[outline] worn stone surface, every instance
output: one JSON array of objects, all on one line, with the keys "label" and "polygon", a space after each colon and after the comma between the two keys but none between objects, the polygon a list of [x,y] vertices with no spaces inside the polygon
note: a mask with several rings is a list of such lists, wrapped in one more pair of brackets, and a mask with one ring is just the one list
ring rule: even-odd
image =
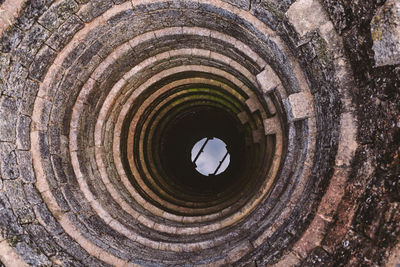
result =
[{"label": "worn stone surface", "polygon": [[46,227],[46,230],[53,234],[59,234],[63,231],[61,227],[50,212],[45,204],[42,203],[34,207],[34,209],[35,213],[38,218],[39,222]]},{"label": "worn stone surface", "polygon": [[51,235],[47,232],[43,226],[37,223],[32,223],[34,224],[30,224],[27,228],[29,235],[32,239],[40,248],[46,256],[50,257],[56,254],[59,250],[59,248],[53,239]]},{"label": "worn stone surface", "polygon": [[56,52],[51,48],[50,47],[45,45],[39,51],[36,56],[34,63],[30,66],[29,70],[30,76],[31,77],[39,81],[43,80],[45,74],[50,66],[50,63],[54,60],[56,56]]},{"label": "worn stone surface", "polygon": [[46,42],[46,44],[56,50],[59,50],[70,41],[75,33],[82,28],[83,28],[83,22],[75,15],[71,15],[58,29],[54,31],[50,37]]},{"label": "worn stone surface", "polygon": [[48,5],[55,1],[53,0],[43,0],[39,1],[31,1],[27,2],[25,7],[23,10],[23,16],[20,16],[17,20],[17,25],[24,30],[27,30],[31,28],[36,20],[41,15],[48,9]]},{"label": "worn stone surface", "polygon": [[349,21],[351,20],[351,16],[349,14],[350,12],[350,8],[346,5],[344,0],[323,0],[324,6],[332,21],[338,33],[342,33],[344,29],[346,29],[349,25]]},{"label": "worn stone surface", "polygon": [[9,29],[5,31],[1,38],[0,49],[1,52],[7,53],[14,49],[18,46],[21,41],[23,37],[23,31],[13,26],[11,30],[9,27]]},{"label": "worn stone surface", "polygon": [[17,121],[16,136],[16,141],[17,149],[25,150],[29,150],[30,148],[30,138],[29,133],[31,121],[30,117],[26,116],[19,116]]},{"label": "worn stone surface", "polygon": [[15,244],[15,250],[16,250],[18,254],[20,254],[23,259],[28,265],[37,266],[47,266],[51,265],[51,261],[42,253],[35,243],[34,243],[30,240],[28,236],[24,236],[25,240],[21,240],[21,241]]},{"label": "worn stone surface", "polygon": [[312,0],[300,0],[291,5],[287,13],[289,20],[294,26],[297,32],[302,36],[316,29],[325,22],[327,21],[324,15],[323,7],[319,3],[318,1]]},{"label": "worn stone surface", "polygon": [[38,51],[45,40],[49,35],[49,31],[39,25],[34,25],[24,37],[21,42],[17,49],[13,51],[15,57],[20,63],[26,67],[30,65],[34,58],[34,56]]},{"label": "worn stone surface", "polygon": [[[22,5],[13,25],[0,34],[0,245],[21,256],[20,262],[36,266],[127,266],[131,263],[143,266],[229,265],[238,266],[294,265],[305,266],[381,266],[392,261],[399,235],[399,153],[400,113],[399,81],[400,70],[397,66],[396,19],[398,1],[267,0],[263,1],[231,0],[215,1],[31,0]],[[225,109],[240,130],[244,144],[242,162],[232,155],[231,161],[244,168],[228,177],[241,174],[240,179],[227,182],[221,194],[199,191],[202,185],[223,184],[217,176],[187,188],[170,177],[177,170],[165,170],[159,155],[164,153],[163,134],[182,118],[170,121],[170,114],[177,114],[191,105]],[[210,121],[206,121],[197,131],[202,133]],[[164,103],[172,103],[167,113],[162,108]],[[173,96],[181,102],[173,103]]]},{"label": "worn stone surface", "polygon": [[35,215],[34,215],[32,210],[26,201],[26,198],[23,186],[20,180],[9,180],[4,183],[4,188],[8,198],[12,200],[11,202],[11,206],[13,210],[17,217],[17,219],[20,224],[24,224],[31,223],[35,219]]},{"label": "worn stone surface", "polygon": [[19,111],[21,114],[31,116],[32,114],[34,103],[35,97],[37,93],[39,86],[37,82],[30,79],[27,79],[25,83],[24,93],[23,94],[23,98],[19,100],[19,104],[18,107]]},{"label": "worn stone surface", "polygon": [[371,33],[373,44],[374,55],[376,66],[395,65],[400,64],[400,2],[395,0],[388,0],[383,6],[379,8],[374,16],[371,21]]},{"label": "worn stone surface", "polygon": [[19,167],[19,171],[21,179],[26,183],[31,183],[35,182],[35,176],[32,165],[32,155],[30,151],[23,151],[17,150],[16,153],[18,163]]},{"label": "worn stone surface", "polygon": [[35,186],[31,184],[25,184],[24,187],[25,192],[27,201],[33,205],[38,204],[42,202],[42,199],[39,192],[37,190]]},{"label": "worn stone surface", "polygon": [[293,118],[293,120],[297,120],[306,118],[310,117],[313,113],[314,108],[313,106],[312,99],[311,95],[309,95],[305,93],[295,93],[297,94],[293,94],[289,95],[288,99],[288,103],[290,104],[291,113]]},{"label": "worn stone surface", "polygon": [[14,145],[10,144],[11,143],[0,142],[0,172],[3,179],[15,179],[20,176],[19,175],[18,165],[16,156],[15,152],[14,148],[15,149]]},{"label": "worn stone surface", "polygon": [[[399,133],[400,129],[397,125],[400,115],[398,105],[400,99],[399,90],[400,80],[399,71],[394,67],[387,66],[380,69],[375,67],[373,44],[370,28],[364,26],[370,24],[379,7],[383,5],[386,1],[368,1],[361,4],[357,0],[350,3],[334,3],[349,13],[346,17],[348,28],[343,33],[346,51],[349,55],[356,82],[356,89],[351,93],[357,108],[358,122],[358,133],[357,140],[365,145],[361,148],[353,162],[354,170],[351,176],[350,192],[346,193],[345,201],[339,205],[339,209],[344,211],[335,224],[346,233],[348,226],[343,225],[344,218],[348,217],[352,209],[350,203],[357,201],[354,197],[362,192],[363,197],[360,201],[361,208],[354,215],[357,220],[357,225],[365,229],[375,229],[367,231],[369,236],[373,237],[373,244],[367,242],[357,234],[356,244],[352,245],[351,241],[339,234],[335,237],[337,249],[333,255],[340,264],[351,262],[348,264],[367,264],[366,261],[381,262],[386,256],[388,252],[384,245],[394,241],[394,236],[399,236],[399,230],[393,225],[392,216],[398,216],[397,211],[386,217],[381,217],[383,210],[394,210],[389,207],[398,203],[398,190],[399,186],[397,181],[399,161],[398,157],[399,151],[395,143],[399,142]],[[376,169],[371,176],[364,192],[363,187],[366,175],[364,170],[368,169],[367,158],[371,158]],[[365,232],[357,227],[359,232]]]},{"label": "worn stone surface", "polygon": [[13,98],[5,96],[1,96],[0,99],[0,118],[4,118],[0,121],[0,141],[14,141],[16,137],[16,133],[17,113],[17,101]]},{"label": "worn stone surface", "polygon": [[17,219],[11,210],[12,209],[3,209],[1,210],[0,211],[0,230],[1,230],[0,234],[2,237],[12,241],[14,240],[18,240],[17,236],[22,234],[23,233],[23,229],[17,221]]},{"label": "worn stone surface", "polygon": [[12,70],[9,76],[7,82],[4,78],[4,83],[5,81],[6,85],[3,92],[6,95],[16,97],[22,97],[26,78],[27,78],[28,74],[28,73],[25,67],[24,67],[20,64],[16,62],[12,65]]},{"label": "worn stone surface", "polygon": [[50,7],[38,20],[39,23],[47,29],[51,31],[52,31],[59,27],[63,21],[74,13],[79,10],[79,6],[78,5],[75,1],[71,0],[64,0],[58,2]]},{"label": "worn stone surface", "polygon": [[276,87],[280,85],[280,81],[279,79],[271,67],[267,65],[263,71],[256,76],[259,84],[264,93],[268,93],[273,90],[277,88]]}]

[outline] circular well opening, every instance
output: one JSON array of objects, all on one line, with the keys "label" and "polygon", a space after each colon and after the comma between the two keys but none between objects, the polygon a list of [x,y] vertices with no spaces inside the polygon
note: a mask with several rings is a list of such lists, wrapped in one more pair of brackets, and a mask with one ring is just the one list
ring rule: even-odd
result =
[{"label": "circular well opening", "polygon": [[193,147],[191,153],[191,160],[196,167],[196,170],[201,174],[205,176],[214,175],[218,175],[225,171],[228,167],[230,162],[230,157],[229,153],[227,149],[227,145],[220,139],[214,137],[210,138],[206,137],[196,143]]}]

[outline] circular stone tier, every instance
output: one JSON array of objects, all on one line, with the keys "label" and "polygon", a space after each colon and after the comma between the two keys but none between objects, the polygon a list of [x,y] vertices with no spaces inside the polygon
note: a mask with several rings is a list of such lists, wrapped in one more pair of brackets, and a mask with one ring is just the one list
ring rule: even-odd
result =
[{"label": "circular stone tier", "polygon": [[[369,189],[378,186],[375,141],[366,142],[360,134],[364,126],[363,104],[356,93],[364,86],[356,69],[356,55],[365,48],[352,50],[347,31],[336,12],[340,6],[314,0],[281,1],[219,0],[134,0],[102,0],[16,1],[0,1],[5,23],[1,25],[0,89],[0,266],[263,266],[389,264],[396,261],[399,249],[394,247],[398,238],[399,199],[393,198],[398,181],[390,183],[385,200],[378,214],[367,217],[363,200],[371,202]],[[212,149],[212,140],[222,142],[223,152],[209,155],[214,164],[206,174],[197,168]],[[386,174],[391,175],[399,170],[398,153],[387,167]],[[399,135],[397,129],[390,142],[396,143]],[[362,228],[358,216],[365,216]],[[390,232],[377,233],[386,226]],[[398,68],[390,67],[398,78]]]}]

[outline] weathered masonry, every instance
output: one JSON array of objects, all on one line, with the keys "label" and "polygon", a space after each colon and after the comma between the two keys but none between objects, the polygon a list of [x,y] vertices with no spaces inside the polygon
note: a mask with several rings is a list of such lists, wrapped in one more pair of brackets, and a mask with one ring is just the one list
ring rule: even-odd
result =
[{"label": "weathered masonry", "polygon": [[[0,266],[376,266],[397,266],[400,262],[400,2],[396,0],[295,0],[0,0]],[[205,174],[196,169],[210,149],[211,140],[218,140],[225,148],[210,172]],[[190,151],[199,140],[203,140],[193,156]]]}]

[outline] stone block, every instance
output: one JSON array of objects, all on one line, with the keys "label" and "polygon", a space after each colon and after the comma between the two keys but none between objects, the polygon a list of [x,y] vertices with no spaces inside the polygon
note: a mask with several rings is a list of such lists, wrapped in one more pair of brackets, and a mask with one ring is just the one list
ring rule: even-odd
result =
[{"label": "stone block", "polygon": [[62,162],[62,158],[56,155],[52,155],[51,158],[52,165],[55,175],[56,179],[61,183],[65,183],[67,182],[67,178],[64,172],[64,170]]},{"label": "stone block", "polygon": [[34,61],[33,62],[29,69],[30,77],[31,77],[39,81],[43,81],[45,75],[51,64],[54,60],[56,56],[56,52],[53,49],[46,45],[44,45],[37,54]]},{"label": "stone block", "polygon": [[14,211],[14,212],[17,216],[17,218],[18,222],[22,225],[32,223],[35,219],[35,215],[31,207],[27,206],[25,206]]},{"label": "stone block", "polygon": [[314,111],[312,100],[312,96],[309,94],[302,92],[301,93],[297,93],[289,95],[288,100],[291,110],[292,119],[294,120],[298,120],[310,117],[313,115]]},{"label": "stone block", "polygon": [[44,203],[34,206],[34,210],[37,217],[40,223],[44,226],[45,226],[46,230],[53,234],[59,234],[63,232],[63,230],[60,225],[53,216],[47,207]]},{"label": "stone block", "polygon": [[0,210],[7,209],[11,209],[11,206],[5,192],[3,191],[1,191],[0,194]]},{"label": "stone block", "polygon": [[83,28],[83,22],[75,15],[73,15],[70,17],[55,31],[53,33],[50,37],[45,43],[55,50],[59,51],[71,40],[76,32]]},{"label": "stone block", "polygon": [[30,151],[23,151],[17,150],[16,153],[18,164],[21,179],[26,183],[33,183],[36,181],[35,176],[33,169],[32,162],[32,155]]},{"label": "stone block", "polygon": [[351,113],[342,113],[340,123],[340,128],[339,145],[337,154],[335,162],[337,166],[349,166],[353,158],[358,145],[356,141],[357,130],[357,126],[355,122],[354,118]]},{"label": "stone block", "polygon": [[27,69],[17,62],[14,62],[11,67],[10,69],[10,73],[5,87],[4,88],[3,93],[6,95],[19,98],[22,97],[26,78],[27,78],[28,74],[28,73]]},{"label": "stone block", "polygon": [[18,254],[23,258],[24,262],[31,266],[51,266],[52,262],[43,254],[37,245],[30,240],[29,241],[29,237],[25,236],[24,241],[19,242],[15,245],[15,249]]},{"label": "stone block", "polygon": [[23,39],[17,49],[13,51],[13,55],[26,67],[30,65],[34,58],[36,54],[42,45],[49,36],[50,32],[41,26],[36,24],[26,33]]},{"label": "stone block", "polygon": [[51,154],[57,154],[61,153],[61,146],[60,133],[59,129],[57,125],[51,124],[48,128],[49,139],[50,145],[49,149]]},{"label": "stone block", "polygon": [[67,200],[68,204],[73,211],[73,212],[78,213],[82,212],[83,207],[79,200],[79,197],[77,200],[75,195],[78,194],[70,190],[70,188],[66,186],[62,186],[61,189],[65,199]]},{"label": "stone block", "polygon": [[2,96],[0,99],[0,141],[14,141],[16,137],[16,128],[18,108],[17,107],[17,101],[13,98],[5,96]]},{"label": "stone block", "polygon": [[17,221],[16,217],[10,209],[4,209],[0,210],[0,237],[3,237],[7,239],[12,239],[19,235],[23,234],[23,229]]},{"label": "stone block", "polygon": [[279,118],[278,116],[274,116],[274,117],[269,118],[265,120],[264,121],[264,125],[265,135],[267,135],[276,134],[281,132],[281,128]]},{"label": "stone block", "polygon": [[70,210],[69,206],[64,197],[63,194],[59,188],[52,190],[52,193],[56,201],[62,212],[66,212]]},{"label": "stone block", "polygon": [[25,86],[23,94],[23,98],[19,100],[18,105],[19,112],[23,115],[31,116],[32,115],[35,99],[35,97],[38,91],[39,86],[37,82],[30,79],[26,79]]},{"label": "stone block", "polygon": [[261,129],[256,129],[258,130],[254,130],[253,129],[252,134],[253,143],[261,143],[262,138],[263,134]]},{"label": "stone block", "polygon": [[375,62],[376,66],[395,65],[400,64],[400,2],[397,0],[388,0],[384,5],[377,9],[377,11],[371,22],[371,33],[373,42],[373,46]]},{"label": "stone block", "polygon": [[15,209],[21,208],[25,206],[26,206],[25,197],[24,187],[22,185],[21,181],[17,180],[6,180],[8,181],[4,181],[4,189],[10,202],[12,208]]},{"label": "stone block", "polygon": [[16,143],[17,149],[24,150],[29,150],[30,148],[30,137],[29,132],[30,134],[30,125],[31,121],[30,117],[26,116],[19,116],[17,123],[16,134]]},{"label": "stone block", "polygon": [[55,177],[51,162],[50,158],[43,158],[41,162],[43,169],[43,174],[49,185],[52,189],[60,187]]},{"label": "stone block", "polygon": [[242,124],[244,124],[249,121],[249,118],[246,112],[244,111],[239,113],[238,112],[237,116]]},{"label": "stone block", "polygon": [[3,33],[0,39],[0,51],[4,53],[8,53],[13,50],[18,46],[21,41],[23,37],[23,31],[16,27],[10,27],[4,32]]},{"label": "stone block", "polygon": [[4,182],[4,188],[10,202],[12,208],[17,217],[20,224],[24,224],[32,222],[35,218],[35,217],[29,203],[26,200],[25,191],[24,193],[24,188],[20,180],[8,180]]},{"label": "stone block", "polygon": [[264,96],[264,98],[266,102],[268,109],[269,113],[272,115],[276,114],[276,108],[272,100],[269,96]]},{"label": "stone block", "polygon": [[34,1],[29,1],[25,3],[24,11],[22,16],[20,16],[17,20],[17,24],[19,28],[25,31],[31,28],[34,24],[38,17],[44,13],[48,8],[48,4],[55,0],[44,0],[36,1],[38,0]]},{"label": "stone block", "polygon": [[245,102],[248,107],[250,111],[250,112],[254,113],[255,111],[259,110],[259,103],[257,97],[254,95],[252,95],[249,99],[245,100],[247,101]]},{"label": "stone block", "polygon": [[[99,56],[98,55],[94,55],[92,58],[84,63],[86,65],[82,65],[82,70],[78,73],[77,78],[80,82],[81,81],[79,84],[75,83],[74,85],[75,87],[73,88],[80,88],[87,79],[89,79],[90,76],[92,72],[96,69],[103,59]],[[78,60],[77,64],[81,63]]]},{"label": "stone block", "polygon": [[[50,122],[56,124],[54,123],[59,123],[63,121],[64,116],[65,112],[65,106],[67,103],[68,99],[61,93],[57,93],[54,98],[53,101],[53,106],[50,117]],[[51,137],[51,133],[50,131],[50,135]]]},{"label": "stone block", "polygon": [[101,42],[112,48],[115,48],[124,43],[128,41],[137,34],[138,29],[134,27],[132,27],[132,22],[130,21],[123,21],[125,22],[121,22],[116,26],[113,28],[116,30],[112,30],[106,33],[98,39]]},{"label": "stone block", "polygon": [[293,25],[298,34],[302,37],[308,33],[313,31],[317,29],[327,21],[324,10],[319,1],[315,0],[298,0],[292,4],[286,14],[289,20]]},{"label": "stone block", "polygon": [[275,88],[281,84],[279,77],[278,77],[270,66],[266,65],[264,70],[256,76],[257,80],[258,83],[264,93],[268,93],[275,89]]},{"label": "stone block", "polygon": [[40,152],[39,150],[42,159],[48,159],[50,156],[50,154],[48,140],[48,134],[44,132],[39,132],[38,136],[39,138],[39,142]]},{"label": "stone block", "polygon": [[39,247],[44,253],[45,255],[49,257],[55,255],[60,249],[53,239],[51,235],[47,232],[43,226],[37,223],[29,224],[26,228],[30,237]]},{"label": "stone block", "polygon": [[62,0],[53,5],[45,12],[43,14],[38,20],[39,25],[40,24],[47,29],[51,31],[53,31],[61,25],[64,20],[79,10],[79,6],[78,5],[75,1],[71,0]]},{"label": "stone block", "polygon": [[[11,56],[8,54],[7,54],[0,52],[0,93],[1,95],[3,91],[6,90],[7,83],[7,79],[9,75],[9,68],[11,64],[10,61]],[[1,39],[0,42],[1,44]]]},{"label": "stone block", "polygon": [[[74,255],[75,258],[81,261],[85,259],[89,256],[87,252],[75,241],[68,235],[66,234],[60,234],[62,235],[55,236],[54,239],[60,247],[61,246],[67,252],[71,255]],[[92,265],[88,265],[86,266],[90,266]]]},{"label": "stone block", "polygon": [[34,205],[39,204],[43,202],[40,194],[36,188],[33,184],[24,184],[24,188],[26,197],[26,200],[30,203]]},{"label": "stone block", "polygon": [[0,143],[0,172],[3,179],[15,179],[19,176],[19,172],[14,147],[15,146],[9,143],[1,142]]}]

